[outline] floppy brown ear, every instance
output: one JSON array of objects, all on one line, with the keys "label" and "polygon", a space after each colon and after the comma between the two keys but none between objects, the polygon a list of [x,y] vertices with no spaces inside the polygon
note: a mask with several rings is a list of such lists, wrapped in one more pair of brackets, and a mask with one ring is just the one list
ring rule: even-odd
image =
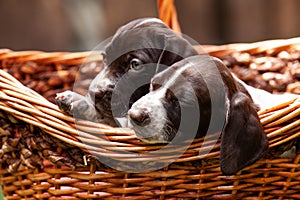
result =
[{"label": "floppy brown ear", "polygon": [[228,175],[232,175],[234,174],[243,168],[253,163],[262,157],[266,152],[268,148],[268,142],[262,126],[260,122],[254,105],[250,98],[246,95],[240,92],[236,92],[233,96],[230,102],[230,109],[227,124],[222,134],[220,158],[220,163],[223,174]]},{"label": "floppy brown ear", "polygon": [[180,60],[183,58],[188,58],[188,57],[192,56],[199,55],[199,54],[189,41],[181,36],[174,32],[171,33],[163,35],[165,46],[165,50],[170,52],[181,57],[182,57]]}]

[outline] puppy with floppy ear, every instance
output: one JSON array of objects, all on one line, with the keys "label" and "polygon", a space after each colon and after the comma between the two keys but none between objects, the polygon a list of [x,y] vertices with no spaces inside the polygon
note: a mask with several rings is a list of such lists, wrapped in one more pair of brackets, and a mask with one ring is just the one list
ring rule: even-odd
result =
[{"label": "puppy with floppy ear", "polygon": [[[88,94],[84,97],[69,91],[63,93],[57,94],[56,102],[61,109],[71,114],[76,113],[75,117],[91,120],[98,120],[102,118],[103,122],[115,125],[113,117],[124,117],[133,103],[149,91],[149,83],[152,77],[157,73],[176,62],[184,58],[198,54],[189,42],[169,28],[160,20],[156,18],[145,18],[132,21],[127,24],[119,28],[111,40],[105,47],[103,54],[103,62],[104,66],[102,71],[98,74],[89,87]],[[131,70],[130,77],[130,81],[134,85],[126,84],[118,88],[119,96],[120,100],[112,103],[112,95],[120,79]],[[139,79],[148,83],[138,88],[132,95],[127,92],[131,89],[125,87],[135,87]],[[113,113],[120,116],[113,116],[111,106],[118,107],[118,113]],[[129,96],[130,102],[122,103],[124,98],[125,100]]]},{"label": "puppy with floppy ear", "polygon": [[[171,142],[179,133],[179,142],[184,138],[191,139],[185,135],[191,131],[191,127],[188,122],[192,122],[199,119],[196,131],[196,137],[201,137],[205,135],[217,132],[221,132],[221,142],[220,163],[222,172],[226,175],[234,174],[246,166],[251,164],[263,156],[266,152],[268,148],[268,142],[256,112],[256,108],[250,96],[244,86],[235,80],[224,64],[218,59],[207,56],[193,56],[182,60],[174,64],[169,68],[155,75],[152,80],[149,93],[134,103],[128,114],[129,120],[138,137],[147,142]],[[191,112],[191,115],[185,115],[186,120],[179,116],[185,112]],[[199,118],[197,115],[197,106],[199,109]],[[186,123],[184,127],[179,123]]]}]

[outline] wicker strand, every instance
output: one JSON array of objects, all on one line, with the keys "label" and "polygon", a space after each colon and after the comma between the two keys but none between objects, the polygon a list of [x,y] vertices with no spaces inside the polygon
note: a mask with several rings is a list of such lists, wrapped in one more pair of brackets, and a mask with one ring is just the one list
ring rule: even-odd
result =
[{"label": "wicker strand", "polygon": [[[293,175],[296,171],[297,164],[299,163],[300,159],[300,155],[297,155],[295,159],[294,160],[294,164],[296,164],[294,168],[293,166],[290,170],[290,173]],[[283,191],[285,193],[287,192],[287,188],[290,186],[293,176],[291,176],[287,178],[286,183],[284,186]],[[280,199],[283,199],[284,196],[281,196]]]}]

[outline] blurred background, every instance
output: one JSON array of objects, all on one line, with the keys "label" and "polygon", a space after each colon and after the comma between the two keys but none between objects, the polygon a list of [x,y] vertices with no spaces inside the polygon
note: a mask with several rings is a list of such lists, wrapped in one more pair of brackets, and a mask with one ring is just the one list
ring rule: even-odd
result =
[{"label": "blurred background", "polygon": [[[158,17],[156,0],[143,1],[139,0],[43,0],[28,0],[24,1],[18,0],[0,0],[0,48],[8,48],[14,50],[33,50],[56,51],[84,51],[93,49],[98,43],[113,35],[117,28],[131,20],[142,17]],[[194,39],[201,44],[222,44],[238,42],[251,42],[269,39],[275,39],[288,38],[300,36],[300,19],[299,15],[300,1],[296,0],[201,0],[175,0],[179,20],[183,33]]]}]

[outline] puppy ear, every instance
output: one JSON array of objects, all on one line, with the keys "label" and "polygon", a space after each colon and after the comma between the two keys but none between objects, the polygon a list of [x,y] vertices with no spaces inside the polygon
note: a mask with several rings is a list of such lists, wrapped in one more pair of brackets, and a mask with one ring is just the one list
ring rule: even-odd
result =
[{"label": "puppy ear", "polygon": [[182,36],[177,33],[173,32],[172,34],[165,34],[164,36],[165,50],[166,50],[183,58],[180,59],[185,58],[192,56],[199,55],[195,48],[192,45],[189,41]]},{"label": "puppy ear", "polygon": [[262,126],[258,117],[254,104],[250,98],[246,95],[240,92],[236,92],[233,96],[230,102],[230,109],[227,124],[222,134],[221,142],[220,163],[223,174],[228,175],[233,175],[241,169],[253,163],[257,160],[261,158],[266,152],[268,148],[268,142]]}]

